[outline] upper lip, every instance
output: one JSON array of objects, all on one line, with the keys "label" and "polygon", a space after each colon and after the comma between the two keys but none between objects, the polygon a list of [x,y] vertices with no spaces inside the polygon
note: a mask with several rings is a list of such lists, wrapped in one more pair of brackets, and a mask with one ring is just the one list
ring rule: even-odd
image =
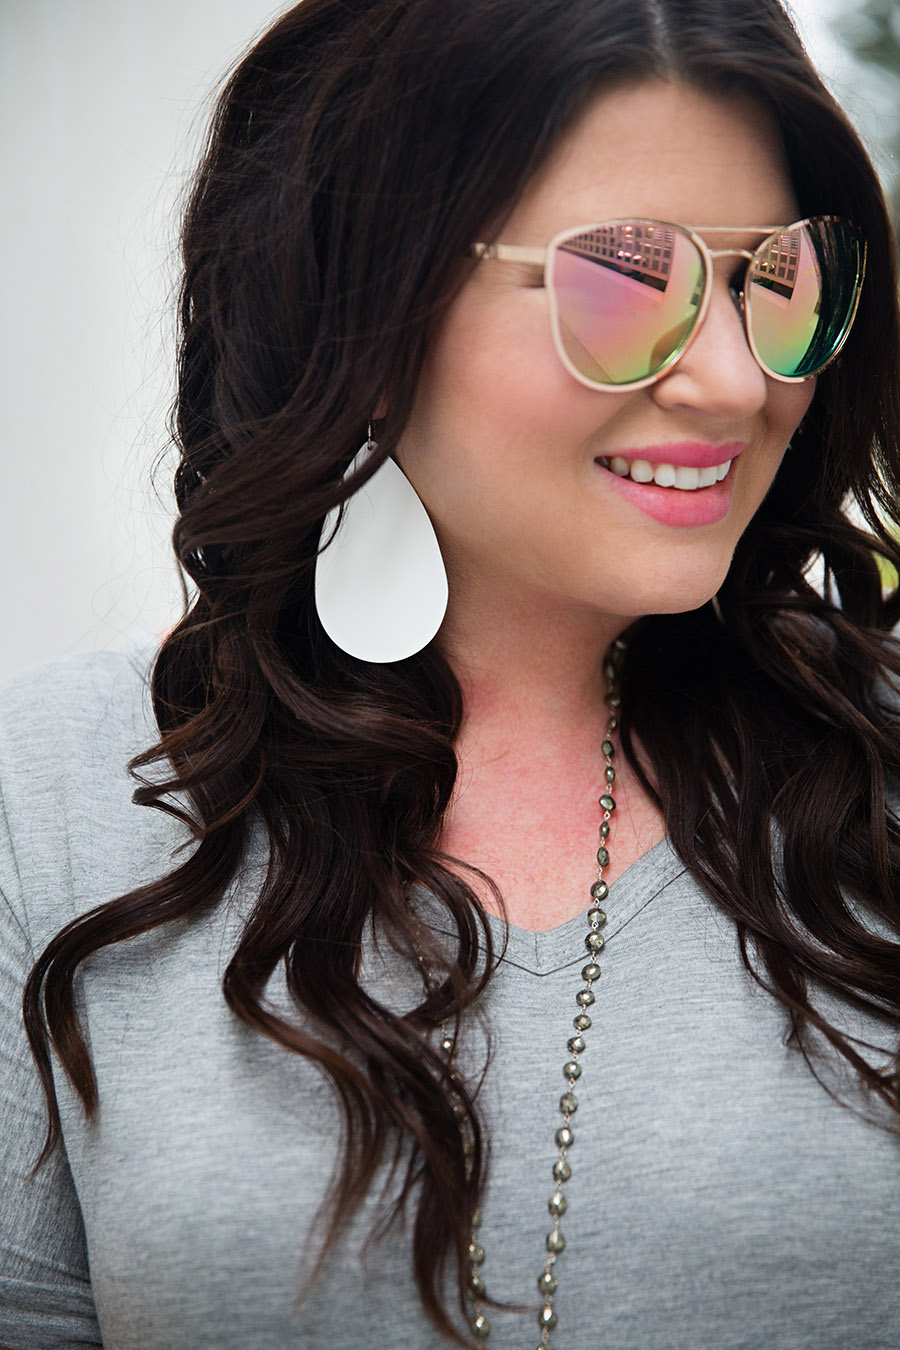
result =
[{"label": "upper lip", "polygon": [[712,445],[714,444],[687,441],[663,445],[645,446],[638,449],[629,448],[610,450],[598,458],[610,459],[618,457],[631,461],[643,460],[655,465],[666,463],[676,467],[680,466],[702,468],[717,466],[733,459],[746,448],[746,443],[737,441]]}]

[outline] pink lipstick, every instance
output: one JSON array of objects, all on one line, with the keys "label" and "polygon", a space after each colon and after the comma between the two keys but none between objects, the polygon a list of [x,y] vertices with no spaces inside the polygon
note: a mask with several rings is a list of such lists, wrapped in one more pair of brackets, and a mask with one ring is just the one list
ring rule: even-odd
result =
[{"label": "pink lipstick", "polygon": [[746,442],[719,443],[680,442],[668,444],[627,448],[596,457],[595,462],[604,476],[604,486],[629,501],[645,514],[668,526],[689,527],[715,523],[725,517],[730,505],[733,485],[732,462],[746,447]]}]

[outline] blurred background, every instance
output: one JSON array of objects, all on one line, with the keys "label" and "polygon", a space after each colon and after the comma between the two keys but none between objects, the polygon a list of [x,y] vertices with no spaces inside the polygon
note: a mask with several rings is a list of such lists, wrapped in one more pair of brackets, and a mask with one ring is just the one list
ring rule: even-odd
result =
[{"label": "blurred background", "polygon": [[[199,152],[214,90],[245,46],[289,5],[250,0],[62,0],[3,0],[0,4],[0,160],[7,207],[0,219],[0,256],[6,258],[0,372],[0,676],[38,660],[161,633],[180,612],[180,592],[170,552],[172,453],[167,444],[166,417],[172,395],[173,307],[178,212],[188,174]],[[795,0],[791,10],[824,79],[861,129],[900,216],[900,0]]]}]

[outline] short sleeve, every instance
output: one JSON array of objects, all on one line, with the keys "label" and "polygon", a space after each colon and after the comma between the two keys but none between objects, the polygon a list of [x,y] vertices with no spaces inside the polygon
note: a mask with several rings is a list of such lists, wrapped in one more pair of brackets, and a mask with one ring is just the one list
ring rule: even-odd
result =
[{"label": "short sleeve", "polygon": [[16,909],[19,887],[15,861],[3,806],[0,798],[0,1346],[5,1350],[49,1350],[55,1347],[102,1345],[90,1282],[82,1214],[64,1150],[61,1145],[32,1181],[28,1178],[45,1136],[46,1114],[43,1094],[25,1032],[21,1009],[24,984],[35,959],[22,911]]}]

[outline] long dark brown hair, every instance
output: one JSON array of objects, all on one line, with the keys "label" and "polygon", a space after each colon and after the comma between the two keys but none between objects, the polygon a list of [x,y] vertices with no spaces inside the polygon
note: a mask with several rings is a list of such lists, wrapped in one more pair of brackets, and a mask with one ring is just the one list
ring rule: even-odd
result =
[{"label": "long dark brown hair", "polygon": [[[41,1166],[61,1136],[48,1052],[51,1039],[90,1116],[97,1110],[97,1085],[74,1006],[73,974],[91,952],[214,905],[244,858],[251,827],[263,823],[270,853],[266,878],[223,979],[224,998],[238,1016],[286,1049],[320,1063],[334,1086],[344,1119],[344,1150],[331,1197],[333,1239],[371,1186],[379,1161],[404,1159],[396,1207],[414,1210],[413,1267],[425,1312],[461,1345],[440,1290],[445,1267],[456,1265],[463,1300],[470,1221],[486,1182],[487,1148],[474,1088],[460,1088],[474,1119],[474,1155],[467,1166],[435,1027],[477,1001],[496,962],[483,909],[436,846],[455,780],[462,693],[439,649],[387,666],[349,659],[323,635],[313,606],[313,568],[323,517],[356,487],[341,480],[380,399],[390,406],[378,432],[381,456],[399,443],[430,337],[467,274],[471,242],[497,230],[531,177],[592,97],[621,83],[662,76],[727,96],[747,93],[769,107],[780,128],[801,213],[833,212],[855,220],[869,241],[869,273],[855,327],[840,359],[820,377],[813,404],[765,502],[742,537],[717,605],[637,623],[625,658],[623,746],[662,809],[675,850],[738,929],[745,963],[786,1009],[790,1037],[819,1074],[823,1044],[853,1066],[866,1096],[899,1111],[897,1033],[900,1022],[900,838],[887,798],[900,753],[891,687],[900,670],[891,631],[900,613],[897,593],[884,597],[876,554],[900,564],[889,527],[900,495],[900,381],[894,245],[878,182],[856,135],[815,74],[777,0],[305,0],[276,23],[235,69],[219,101],[184,223],[175,546],[194,596],[156,657],[152,688],[160,740],[135,760],[136,802],[186,819],[196,841],[164,877],[68,923],[37,960],[25,991],[26,1024],[47,1097],[49,1125]],[[372,1000],[358,980],[363,929],[371,914],[411,962],[420,943],[437,976],[422,1005],[403,1016]],[[873,1050],[843,1035],[814,1005],[823,989],[881,1017],[887,1045]],[[458,937],[448,957],[407,908],[411,882],[430,888]],[[274,1015],[261,993],[279,961],[300,1014],[296,1022]],[[813,562],[824,568],[823,586],[807,579]]]}]

